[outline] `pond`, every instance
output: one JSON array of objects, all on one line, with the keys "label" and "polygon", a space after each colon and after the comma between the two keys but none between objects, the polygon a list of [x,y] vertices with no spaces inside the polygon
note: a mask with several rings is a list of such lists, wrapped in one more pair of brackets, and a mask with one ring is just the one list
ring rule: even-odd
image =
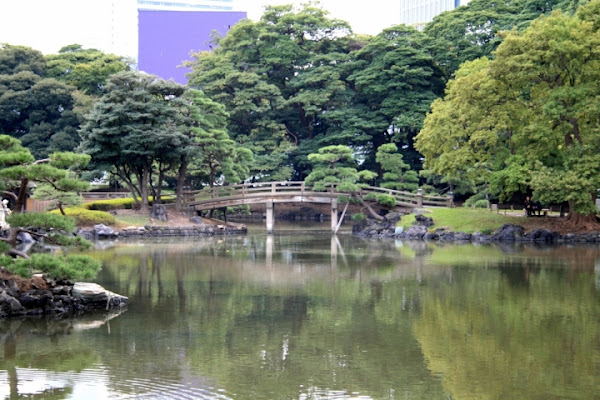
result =
[{"label": "pond", "polygon": [[130,297],[129,308],[80,318],[0,321],[3,350],[0,366],[0,398],[91,399],[600,399],[600,251],[598,247],[541,247],[530,245],[445,245],[420,242],[379,241],[360,239],[345,233],[336,237],[321,232],[287,231],[270,236],[254,230],[248,236],[160,240],[100,242],[101,248],[88,252],[105,264],[97,281],[110,290]]}]

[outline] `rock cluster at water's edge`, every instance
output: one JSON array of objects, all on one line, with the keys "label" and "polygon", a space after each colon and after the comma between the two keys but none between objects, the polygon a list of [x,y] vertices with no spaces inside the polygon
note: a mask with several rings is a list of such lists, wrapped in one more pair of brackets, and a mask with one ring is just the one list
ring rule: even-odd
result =
[{"label": "rock cluster at water's edge", "polygon": [[[507,223],[491,234],[485,234],[478,232],[472,234],[463,232],[453,232],[440,228],[432,232],[427,229],[434,224],[431,218],[418,215],[414,224],[407,229],[396,227],[396,222],[392,223],[385,218],[383,222],[370,219],[361,222],[353,226],[353,234],[361,237],[382,238],[389,238],[415,240],[457,242],[469,241],[474,242],[532,242],[555,243],[600,243],[600,232],[592,232],[577,234],[562,234],[545,229],[539,229],[526,233],[524,227]],[[392,219],[397,220],[395,214]]]},{"label": "rock cluster at water's edge", "polygon": [[81,313],[88,310],[122,308],[128,303],[128,298],[109,291],[97,284],[93,283],[62,281],[54,281],[41,274],[34,275],[32,279],[26,280],[15,277],[8,277],[8,272],[0,267],[1,276],[0,283],[0,317],[24,316],[29,315],[56,315]]},{"label": "rock cluster at water's edge", "polygon": [[116,230],[102,224],[96,225],[92,228],[85,229],[81,229],[76,233],[88,240],[115,239],[121,237],[158,237],[181,236],[199,236],[228,235],[247,234],[247,229],[245,225],[226,225],[204,224],[199,216],[190,221],[195,225],[178,227],[176,226],[154,226],[148,225],[144,227],[130,227],[120,230]]}]

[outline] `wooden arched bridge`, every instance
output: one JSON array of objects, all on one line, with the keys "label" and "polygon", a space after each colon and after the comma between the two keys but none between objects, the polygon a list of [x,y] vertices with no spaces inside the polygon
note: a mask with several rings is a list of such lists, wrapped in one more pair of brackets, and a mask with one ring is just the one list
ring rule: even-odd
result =
[{"label": "wooden arched bridge", "polygon": [[[283,181],[281,182],[264,182],[206,188],[202,190],[184,192],[184,206],[201,210],[220,208],[239,205],[266,204],[266,223],[268,232],[272,234],[274,226],[274,216],[273,211],[275,203],[319,203],[331,204],[331,224],[333,233],[338,229],[338,197],[349,197],[349,194],[338,190],[337,186],[333,185],[326,191],[316,191],[302,181]],[[368,186],[354,194],[367,202],[374,195],[386,194],[394,198],[396,203],[396,207],[411,209],[427,206],[440,207],[450,207],[452,203],[452,196],[433,196],[423,195],[420,188],[417,194],[378,187]]]}]

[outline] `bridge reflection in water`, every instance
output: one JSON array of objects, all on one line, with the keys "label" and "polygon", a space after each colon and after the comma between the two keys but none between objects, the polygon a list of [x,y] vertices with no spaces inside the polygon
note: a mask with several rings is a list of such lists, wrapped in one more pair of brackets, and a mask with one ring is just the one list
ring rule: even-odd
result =
[{"label": "bridge reflection in water", "polygon": [[213,187],[197,191],[184,192],[184,206],[198,211],[240,205],[265,204],[266,208],[266,226],[268,234],[274,232],[274,203],[308,203],[331,204],[331,231],[335,234],[338,227],[338,203],[341,198],[355,197],[363,201],[375,200],[380,195],[389,195],[395,200],[395,208],[406,210],[423,207],[451,207],[453,202],[452,195],[444,196],[435,196],[423,195],[422,189],[418,189],[417,194],[378,187],[366,186],[356,192],[350,193],[339,190],[336,184],[332,184],[327,191],[317,191],[302,181],[285,181],[281,182],[269,182],[249,183],[238,185]]}]

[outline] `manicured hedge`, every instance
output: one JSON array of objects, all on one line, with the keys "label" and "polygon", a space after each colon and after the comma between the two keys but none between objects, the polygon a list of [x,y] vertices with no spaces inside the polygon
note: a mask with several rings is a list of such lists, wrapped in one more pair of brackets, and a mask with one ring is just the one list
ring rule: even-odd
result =
[{"label": "manicured hedge", "polygon": [[[84,208],[78,207],[71,207],[69,208],[65,208],[64,210],[67,215],[75,218],[77,225],[98,225],[96,224],[114,225],[116,221],[114,216],[104,211],[90,210]],[[59,213],[59,210],[54,210],[50,213]]]}]

